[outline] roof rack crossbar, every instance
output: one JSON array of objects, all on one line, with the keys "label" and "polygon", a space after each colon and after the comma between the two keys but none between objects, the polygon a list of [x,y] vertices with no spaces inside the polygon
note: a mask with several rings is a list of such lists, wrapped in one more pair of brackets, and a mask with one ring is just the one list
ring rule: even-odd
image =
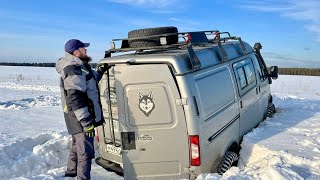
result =
[{"label": "roof rack crossbar", "polygon": [[199,59],[195,53],[192,47],[192,44],[190,43],[188,43],[186,47],[187,47],[188,52],[190,60],[192,70],[195,71],[196,71],[196,70],[201,68],[201,64]]},{"label": "roof rack crossbar", "polygon": [[222,45],[221,41],[219,41],[217,42],[221,55],[222,61],[227,61],[228,60],[228,56],[223,46]]},{"label": "roof rack crossbar", "polygon": [[238,38],[235,38],[235,40],[239,40],[240,44],[243,54],[246,54],[247,52],[246,48],[243,42],[240,37],[236,37]]},{"label": "roof rack crossbar", "polygon": [[232,37],[231,36],[229,32],[219,32],[219,35],[224,34],[228,34],[228,37]]},{"label": "roof rack crossbar", "polygon": [[222,42],[226,42],[228,40],[237,40],[237,37],[235,36],[232,36],[228,37],[214,39],[211,39],[210,42],[213,43],[218,43],[219,41]]},{"label": "roof rack crossbar", "polygon": [[[234,36],[230,36],[228,37],[220,38],[209,40],[211,43],[217,43],[219,48],[221,52],[222,58],[224,61],[228,59],[227,53],[226,52],[223,47],[221,42],[226,42],[228,40],[237,40],[239,41],[242,52],[243,55],[247,53],[247,50],[241,38],[239,37]],[[230,35],[228,32],[224,32],[226,33]]]}]

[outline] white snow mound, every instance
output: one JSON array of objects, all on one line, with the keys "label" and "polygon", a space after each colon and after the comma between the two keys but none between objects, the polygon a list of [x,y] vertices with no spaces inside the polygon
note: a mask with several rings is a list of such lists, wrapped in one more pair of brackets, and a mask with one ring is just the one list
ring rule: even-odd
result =
[{"label": "white snow mound", "polygon": [[60,168],[66,165],[67,160],[69,151],[71,144],[71,139],[67,132],[53,132],[41,134],[33,138],[29,138],[15,142],[10,145],[6,146],[0,148],[0,177],[4,179],[16,178],[21,176],[26,178],[41,174],[48,174],[50,170],[56,168]]}]

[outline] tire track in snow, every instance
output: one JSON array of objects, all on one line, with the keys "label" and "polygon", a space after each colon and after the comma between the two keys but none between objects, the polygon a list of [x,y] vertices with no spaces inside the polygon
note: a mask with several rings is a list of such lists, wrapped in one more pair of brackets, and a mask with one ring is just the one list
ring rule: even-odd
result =
[{"label": "tire track in snow", "polygon": [[0,83],[0,88],[4,88],[18,90],[26,91],[24,90],[41,91],[47,91],[56,92],[60,92],[60,90],[59,86],[40,85],[32,85],[17,83],[11,83],[8,82],[4,83]]},{"label": "tire track in snow", "polygon": [[242,171],[238,174],[259,179],[319,179],[320,175],[320,156],[317,139],[320,134],[319,122],[320,113],[319,115],[320,105],[319,100],[313,100],[290,96],[291,97],[286,96],[282,97],[274,96],[274,102],[278,111],[273,118],[268,118],[265,121],[261,122],[259,126],[244,136],[241,146],[240,157],[238,168]]},{"label": "tire track in snow", "polygon": [[61,102],[60,96],[56,95],[57,96],[47,95],[45,96],[43,95],[32,98],[24,98],[20,100],[4,101],[0,101],[0,109],[17,109],[17,110],[30,108],[33,107],[45,107],[56,106],[60,106]]}]

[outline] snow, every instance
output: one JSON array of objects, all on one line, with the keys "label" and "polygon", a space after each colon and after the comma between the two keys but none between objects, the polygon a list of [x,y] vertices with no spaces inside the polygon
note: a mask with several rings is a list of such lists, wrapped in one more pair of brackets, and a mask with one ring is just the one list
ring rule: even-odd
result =
[{"label": "snow", "polygon": [[[36,180],[41,179],[65,179],[63,176],[66,169],[66,163],[71,143],[70,135],[68,135],[65,125],[61,105],[59,88],[58,83],[59,77],[54,68],[32,67],[16,67],[0,66],[0,124],[0,179]],[[278,80],[272,82],[272,92],[277,112],[272,118],[268,118],[252,131],[244,136],[241,146],[239,163],[237,167],[233,167],[221,176],[217,174],[200,174],[197,179],[296,179],[320,179],[320,77],[296,76],[288,76],[280,75]],[[107,171],[93,163],[91,174],[93,179],[122,179],[124,178]]]}]

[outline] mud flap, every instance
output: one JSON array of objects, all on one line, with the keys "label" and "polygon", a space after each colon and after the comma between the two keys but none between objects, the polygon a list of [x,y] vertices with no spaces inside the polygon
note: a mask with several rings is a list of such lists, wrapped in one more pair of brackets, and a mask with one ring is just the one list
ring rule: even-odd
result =
[{"label": "mud flap", "polygon": [[122,167],[118,164],[112,162],[101,158],[100,157],[95,159],[96,164],[100,165],[102,167],[107,170],[111,172],[113,172],[120,176],[123,176],[123,171]]}]

